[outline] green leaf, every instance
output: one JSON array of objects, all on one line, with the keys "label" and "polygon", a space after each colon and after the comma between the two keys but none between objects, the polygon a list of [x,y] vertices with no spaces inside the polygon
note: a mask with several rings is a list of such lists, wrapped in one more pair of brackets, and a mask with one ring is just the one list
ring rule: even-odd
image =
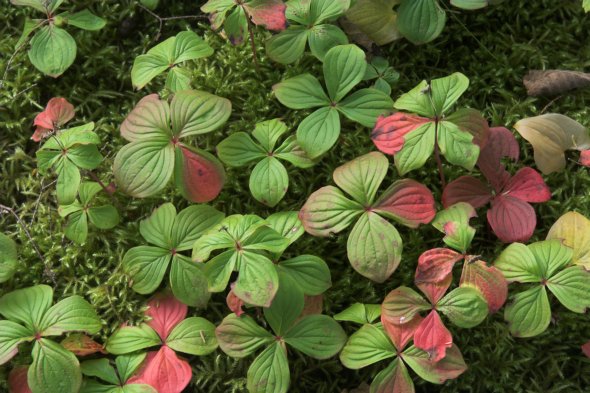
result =
[{"label": "green leaf", "polygon": [[95,334],[99,332],[102,326],[100,319],[91,305],[80,296],[75,295],[62,300],[50,308],[44,315],[40,325],[41,334],[44,336],[59,336],[66,332],[83,331],[89,334]]},{"label": "green leaf", "polygon": [[239,274],[234,289],[234,294],[247,303],[252,305],[265,307],[269,307],[277,291],[279,283],[278,274],[274,265],[268,258],[263,255],[257,254],[250,252],[244,252],[241,256],[240,261]]},{"label": "green leaf", "polygon": [[0,234],[0,283],[3,283],[7,281],[13,276],[18,264],[17,255],[17,247],[15,242],[9,237],[1,233]]},{"label": "green leaf", "polygon": [[292,109],[305,109],[330,105],[330,101],[317,78],[309,74],[302,74],[279,83],[273,86],[273,91],[280,103]]},{"label": "green leaf", "polygon": [[348,9],[350,5],[350,0],[312,0],[310,6],[310,19],[314,24],[318,24],[325,21],[332,20],[344,14]]},{"label": "green leaf", "polygon": [[215,334],[215,325],[203,318],[197,317],[190,317],[177,324],[167,338],[166,345],[178,352],[186,353],[199,356],[207,355],[215,350],[218,346]]},{"label": "green leaf", "polygon": [[57,16],[60,16],[65,19],[65,23],[85,30],[94,31],[102,29],[105,25],[106,21],[90,12],[90,11],[86,9],[79,12],[73,13],[65,12]]},{"label": "green leaf", "polygon": [[6,363],[18,353],[18,345],[23,342],[32,340],[35,336],[35,332],[9,320],[0,320],[0,366]]},{"label": "green leaf", "polygon": [[532,337],[540,334],[546,330],[549,325],[551,318],[551,311],[545,287],[539,285],[518,294],[514,296],[512,303],[505,308],[504,318],[509,322],[509,329],[512,335],[518,337]]},{"label": "green leaf", "polygon": [[269,332],[257,325],[255,321],[247,315],[239,317],[232,313],[224,318],[222,322],[216,329],[216,336],[218,340],[220,348],[229,356],[236,358],[242,358],[254,353],[260,346],[274,342],[274,337]]},{"label": "green leaf", "polygon": [[381,313],[381,304],[369,304],[355,303],[346,309],[339,313],[334,315],[334,319],[338,321],[344,321],[353,322],[362,325],[366,324],[370,324],[380,317]]},{"label": "green leaf", "polygon": [[176,251],[181,251],[190,250],[197,239],[212,227],[220,223],[224,219],[224,214],[212,207],[205,205],[192,205],[180,211],[174,220],[174,224],[171,228],[172,244]]},{"label": "green leaf", "polygon": [[80,204],[84,205],[88,205],[96,195],[102,190],[102,186],[96,182],[84,182],[80,184],[79,191]]},{"label": "green leaf", "polygon": [[117,355],[126,354],[161,344],[160,336],[150,327],[146,323],[133,327],[126,326],[118,329],[108,339],[105,346],[106,350],[111,353]]},{"label": "green leaf", "polygon": [[254,167],[251,173],[249,183],[250,191],[256,200],[270,207],[276,206],[284,196],[288,190],[289,179],[287,171],[281,162],[273,157],[266,157]]},{"label": "green leaf", "polygon": [[544,274],[544,270],[537,262],[534,255],[528,247],[520,243],[513,243],[505,249],[494,263],[494,265],[497,269],[501,270],[505,278],[510,282],[518,282],[527,283],[540,282],[543,278]]},{"label": "green leaf", "polygon": [[244,250],[252,251],[253,250],[263,250],[271,252],[282,252],[289,244],[289,240],[284,237],[273,229],[266,225],[265,221],[261,221],[263,225],[257,227],[253,230],[246,233],[238,238],[242,240],[241,244]]},{"label": "green leaf", "polygon": [[397,358],[386,368],[378,373],[374,378],[370,388],[370,393],[379,392],[385,392],[389,391],[414,393],[414,384],[404,363],[401,359]]},{"label": "green leaf", "polygon": [[172,132],[180,138],[193,135],[197,135],[209,133],[221,127],[228,120],[231,113],[231,102],[227,99],[203,91],[193,90],[185,90],[175,94],[170,105]]},{"label": "green leaf", "polygon": [[566,266],[572,263],[573,252],[572,248],[565,246],[560,239],[554,239],[537,242],[529,245],[528,248],[532,254],[533,254],[538,266],[540,266],[543,271],[543,278],[549,278],[554,276],[555,274]]},{"label": "green leaf", "polygon": [[445,12],[440,6],[436,0],[415,0],[413,1],[403,1],[398,10],[397,26],[400,33],[414,44],[421,44],[429,42],[438,37],[444,28],[446,21],[446,16]]},{"label": "green leaf", "polygon": [[547,283],[549,290],[556,296],[560,303],[571,311],[578,313],[584,313],[590,306],[590,272],[586,271],[583,266],[572,266],[561,271],[550,278]]},{"label": "green leaf", "polygon": [[125,355],[121,355],[116,357],[115,362],[119,375],[122,381],[126,382],[138,369],[145,359],[147,354],[146,352],[141,352]]},{"label": "green leaf", "polygon": [[475,234],[475,229],[469,225],[470,219],[476,216],[475,209],[469,204],[465,202],[459,202],[437,213],[432,223],[434,227],[445,234],[443,241],[450,247],[465,254],[469,247]]},{"label": "green leaf", "polygon": [[321,258],[311,255],[302,255],[287,260],[281,261],[277,266],[278,271],[287,275],[293,280],[297,287],[301,289],[303,293],[310,296],[314,296],[322,294],[332,285],[330,271],[328,265]]},{"label": "green leaf", "polygon": [[336,142],[340,134],[340,120],[338,112],[334,107],[324,107],[315,111],[304,119],[299,125],[296,133],[298,142],[301,147],[307,154],[310,158],[314,159],[327,152]]},{"label": "green leaf", "polygon": [[165,274],[172,257],[169,251],[158,247],[146,246],[139,246],[130,249],[125,254],[121,263],[125,272],[130,276],[132,289],[141,294],[148,294],[154,292],[159,286]]},{"label": "green leaf", "polygon": [[273,300],[271,305],[263,310],[265,319],[273,330],[276,336],[282,337],[286,333],[301,314],[304,308],[304,298],[301,290],[293,279],[285,275],[280,275],[279,288]]},{"label": "green leaf", "polygon": [[372,212],[367,212],[362,214],[350,233],[347,243],[347,253],[349,261],[355,270],[360,274],[378,283],[384,282],[395,271],[401,260],[402,248],[402,240],[397,230],[386,220],[377,214]]},{"label": "green leaf", "polygon": [[340,189],[332,186],[325,186],[311,194],[304,206],[301,208],[300,216],[306,231],[313,236],[329,236],[333,234],[338,233],[347,228],[357,217],[363,213],[364,207],[360,204],[347,198]]},{"label": "green leaf", "polygon": [[367,66],[364,52],[354,44],[348,45],[340,45],[329,50],[324,59],[323,70],[326,85],[329,96],[332,102],[338,102],[348,94],[364,77]]},{"label": "green leaf", "polygon": [[48,9],[48,2],[41,0],[10,0],[11,4],[19,6],[28,6],[33,8],[44,13],[47,13]]},{"label": "green leaf", "polygon": [[22,289],[15,290],[4,295],[0,299],[0,312],[5,318],[15,322],[21,323],[30,330],[36,332],[40,331],[42,318],[53,302],[53,290],[48,285],[38,285]]},{"label": "green leaf", "polygon": [[451,0],[450,2],[453,6],[464,9],[469,10],[474,10],[483,8],[489,5],[490,1],[491,0]]},{"label": "green leaf", "polygon": [[81,363],[80,367],[82,372],[84,376],[96,377],[104,381],[114,385],[119,385],[120,381],[114,368],[110,363],[109,359],[105,358],[95,359],[85,361]]},{"label": "green leaf", "polygon": [[295,166],[301,168],[308,168],[315,165],[316,162],[308,157],[299,144],[294,136],[290,136],[274,151],[274,156],[279,159],[285,160],[289,162]]},{"label": "green leaf", "polygon": [[396,357],[396,350],[389,338],[382,328],[369,324],[364,324],[361,328],[351,335],[340,354],[340,360],[345,367],[352,369],[360,369],[385,359]]},{"label": "green leaf", "polygon": [[120,218],[117,210],[114,206],[110,205],[103,205],[105,206],[93,207],[88,209],[88,217],[91,223],[100,229],[110,229],[116,226],[119,222]]},{"label": "green leaf", "polygon": [[217,147],[217,153],[220,159],[226,164],[233,167],[240,167],[263,158],[265,157],[267,152],[259,145],[253,141],[251,137],[246,132],[237,132],[222,141]]},{"label": "green leaf", "polygon": [[252,133],[254,137],[261,145],[264,149],[265,152],[273,152],[275,148],[277,142],[280,137],[287,132],[288,128],[286,124],[279,119],[273,119],[257,123],[253,132]]},{"label": "green leaf", "polygon": [[206,263],[204,267],[204,271],[208,281],[208,290],[211,292],[219,292],[224,291],[237,264],[238,256],[233,250],[228,250],[218,255]]},{"label": "green leaf", "polygon": [[322,24],[311,27],[308,31],[308,38],[310,50],[313,55],[321,61],[324,61],[327,53],[330,49],[339,45],[344,45],[348,44],[348,39],[345,33],[337,26],[330,24]]},{"label": "green leaf", "polygon": [[40,19],[30,19],[27,17],[25,17],[25,20],[22,33],[19,39],[15,45],[15,50],[20,48],[31,34],[31,33],[44,24],[44,20]]},{"label": "green leaf", "polygon": [[432,362],[430,355],[426,352],[413,346],[413,345],[404,351],[401,356],[411,369],[423,379],[431,383],[442,384],[447,380],[456,378],[467,370],[467,366],[459,349],[454,343],[450,348],[447,348],[445,358],[436,363]]},{"label": "green leaf", "polygon": [[268,347],[253,361],[248,370],[247,377],[247,388],[250,393],[287,393],[290,382],[290,376],[286,350],[278,341]]},{"label": "green leaf", "polygon": [[392,111],[393,109],[393,102],[388,94],[373,88],[368,88],[359,90],[353,93],[338,104],[337,109],[348,118],[366,127],[374,127],[378,117]]},{"label": "green leaf", "polygon": [[397,1],[373,0],[357,0],[355,4],[346,12],[346,18],[359,28],[366,35],[379,46],[387,44],[401,38],[401,36],[397,28],[397,14],[393,9],[393,5]]},{"label": "green leaf", "polygon": [[431,99],[430,92],[431,87],[427,81],[423,80],[410,91],[401,95],[394,103],[394,107],[397,109],[406,111],[433,119],[436,115]]},{"label": "green leaf", "polygon": [[102,156],[95,145],[78,145],[70,147],[66,156],[70,161],[80,168],[87,169],[95,169],[102,161]]},{"label": "green leaf", "polygon": [[404,136],[404,144],[401,150],[394,157],[395,164],[400,175],[404,175],[410,171],[416,169],[421,168],[431,155],[434,149],[435,139],[435,122],[430,122],[424,124]]},{"label": "green leaf", "polygon": [[76,43],[69,33],[62,29],[52,24],[43,27],[34,35],[31,41],[31,47],[27,53],[31,62],[38,70],[52,77],[56,77],[60,75],[73,64],[76,56]]},{"label": "green leaf", "polygon": [[407,323],[422,311],[426,311],[432,309],[432,306],[422,298],[422,296],[412,289],[407,287],[402,286],[393,290],[387,295],[382,304],[382,320],[386,319],[392,323],[397,324]]},{"label": "green leaf", "polygon": [[274,35],[266,41],[266,53],[273,61],[284,64],[291,64],[301,57],[305,51],[308,35],[307,29],[303,26],[292,25],[278,34]]},{"label": "green leaf", "polygon": [[485,319],[488,314],[488,306],[486,301],[477,289],[469,287],[458,287],[450,292],[438,302],[437,309],[444,314],[457,326],[463,328],[471,328],[478,325]]},{"label": "green leaf", "polygon": [[370,206],[374,201],[375,195],[385,176],[387,171],[389,162],[385,155],[379,152],[371,152],[346,163],[336,168],[333,174],[334,181],[338,186],[352,197],[355,201],[364,206]]},{"label": "green leaf", "polygon": [[301,319],[290,329],[285,333],[284,338],[285,342],[307,355],[316,359],[327,359],[337,354],[343,347],[347,339],[346,334],[342,328],[335,320],[328,316],[314,314],[316,315],[309,315]]},{"label": "green leaf", "polygon": [[57,164],[55,169],[58,175],[56,187],[56,193],[58,202],[60,205],[65,204],[72,204],[75,200],[76,196],[81,179],[80,170],[70,160],[64,157]]},{"label": "green leaf", "polygon": [[430,92],[435,113],[440,116],[447,114],[454,104],[467,89],[469,86],[469,79],[461,73],[457,72],[449,76],[432,80]]},{"label": "green leaf", "polygon": [[479,156],[480,148],[473,141],[473,135],[460,129],[456,124],[446,121],[438,122],[438,142],[441,152],[450,163],[456,165],[461,166],[469,170],[473,169]]},{"label": "green leaf", "polygon": [[284,211],[275,213],[266,218],[267,225],[278,233],[283,237],[288,239],[290,244],[296,241],[305,232],[301,221],[298,216],[300,212],[296,211]]},{"label": "green leaf", "polygon": [[248,17],[245,12],[244,8],[240,6],[233,9],[227,17],[224,24],[224,31],[228,38],[230,42],[234,45],[239,45],[243,43],[244,37],[248,30]]},{"label": "green leaf", "polygon": [[172,235],[175,222],[177,215],[176,209],[172,203],[165,203],[155,209],[149,217],[141,221],[139,225],[139,230],[143,238],[149,243],[165,249],[172,249],[175,245],[172,239]]},{"label": "green leaf", "polygon": [[192,75],[190,70],[184,67],[176,66],[171,68],[166,79],[165,86],[168,89],[172,92],[176,92],[190,89],[190,84]]},{"label": "green leaf", "polygon": [[33,361],[28,371],[28,377],[27,381],[30,389],[37,393],[77,393],[81,387],[82,379],[82,375],[79,363],[74,354],[68,351],[60,345],[48,339],[41,339],[35,342],[32,352]]},{"label": "green leaf", "polygon": [[588,13],[589,11],[590,13],[590,0],[583,0],[583,7],[584,11]]},{"label": "green leaf", "polygon": [[210,298],[210,294],[208,291],[208,279],[204,271],[204,265],[191,261],[191,259],[182,255],[177,254],[173,256],[170,273],[170,286],[175,297],[182,302],[193,307],[200,308],[206,308],[208,302]]}]

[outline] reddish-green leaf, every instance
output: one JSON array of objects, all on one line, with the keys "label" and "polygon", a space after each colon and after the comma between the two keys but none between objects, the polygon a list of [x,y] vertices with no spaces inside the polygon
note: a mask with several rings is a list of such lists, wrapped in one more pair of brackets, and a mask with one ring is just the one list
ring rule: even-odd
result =
[{"label": "reddish-green leaf", "polygon": [[185,198],[192,202],[199,203],[208,202],[216,198],[219,194],[225,181],[225,172],[221,163],[211,154],[202,150],[183,145],[175,147],[175,161],[174,170],[175,183]]},{"label": "reddish-green leaf", "polygon": [[469,256],[463,266],[460,284],[462,286],[467,286],[475,288],[483,295],[487,302],[490,313],[495,313],[503,306],[506,301],[508,293],[508,283],[501,271],[497,268],[493,266],[487,266],[484,261],[479,261],[469,262]]},{"label": "reddish-green leaf", "polygon": [[455,251],[444,248],[436,248],[423,252],[418,259],[418,264],[415,275],[415,283],[439,282],[445,280],[452,271],[455,264],[463,259],[463,255]]},{"label": "reddish-green leaf", "polygon": [[428,353],[430,358],[433,362],[437,362],[445,357],[447,348],[451,347],[453,343],[452,336],[441,320],[436,310],[432,310],[416,330],[414,337],[414,343],[416,347],[421,349]]},{"label": "reddish-green leaf", "polygon": [[399,287],[388,294],[383,301],[382,306],[381,319],[384,325],[391,324],[402,324],[411,322],[421,311],[425,311],[430,309],[431,305],[426,302],[417,292],[412,289],[405,287]]},{"label": "reddish-green leaf", "polygon": [[421,224],[426,224],[432,221],[436,214],[434,198],[430,190],[425,186],[411,179],[403,179],[395,182],[383,193],[373,206],[374,211],[387,217],[392,218],[411,228],[416,228]]}]

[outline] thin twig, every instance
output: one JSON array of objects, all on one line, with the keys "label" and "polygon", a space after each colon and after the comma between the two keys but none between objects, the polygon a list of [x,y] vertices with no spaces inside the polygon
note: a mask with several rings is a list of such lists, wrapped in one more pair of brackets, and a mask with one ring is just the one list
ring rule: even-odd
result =
[{"label": "thin twig", "polygon": [[57,180],[52,181],[52,182],[47,185],[43,185],[44,178],[41,183],[41,189],[38,196],[37,200],[36,200],[32,216],[30,221],[30,225],[32,225],[34,221],[36,214],[37,213],[41,198],[42,197],[44,192],[50,187],[52,187],[56,182],[57,184]]},{"label": "thin twig", "polygon": [[562,98],[561,94],[560,96],[556,97],[549,102],[541,111],[540,114],[541,114],[545,113],[548,108],[554,103],[558,100]]},{"label": "thin twig", "polygon": [[153,41],[158,41],[161,35],[162,28],[165,21],[175,20],[190,19],[202,19],[204,20],[208,18],[203,15],[184,15],[180,16],[162,17],[140,3],[138,3],[138,6],[143,9],[150,14],[150,15],[158,20],[159,25],[157,33]]},{"label": "thin twig", "polygon": [[247,22],[249,37],[253,55],[253,60],[256,70],[257,75],[260,75],[260,70],[259,66],[258,59],[257,51],[254,39],[253,26],[252,27],[253,24],[249,17],[247,17]]}]

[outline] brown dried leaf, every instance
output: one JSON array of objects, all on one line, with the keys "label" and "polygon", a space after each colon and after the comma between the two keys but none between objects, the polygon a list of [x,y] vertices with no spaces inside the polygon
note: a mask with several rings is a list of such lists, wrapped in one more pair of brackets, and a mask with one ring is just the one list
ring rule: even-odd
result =
[{"label": "brown dried leaf", "polygon": [[527,90],[527,94],[534,97],[547,96],[557,96],[561,94],[572,90],[589,87],[590,85],[590,74],[576,71],[558,70],[531,70],[523,79],[523,83]]}]

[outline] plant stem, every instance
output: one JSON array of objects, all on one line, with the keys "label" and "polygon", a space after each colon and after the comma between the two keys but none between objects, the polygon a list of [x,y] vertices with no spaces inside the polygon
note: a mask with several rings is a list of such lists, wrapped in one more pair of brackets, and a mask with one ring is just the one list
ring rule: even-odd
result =
[{"label": "plant stem", "polygon": [[441,182],[441,184],[443,191],[446,186],[446,181],[443,170],[442,161],[440,155],[440,153],[438,143],[438,127],[439,121],[438,117],[436,118],[435,119],[435,134],[434,139],[435,137],[434,146],[435,157],[437,164],[438,170]]},{"label": "plant stem", "polygon": [[207,17],[203,15],[184,15],[180,16],[162,17],[140,3],[138,3],[138,6],[143,9],[147,12],[152,16],[158,20],[159,26],[157,33],[153,41],[157,41],[160,37],[164,21],[176,20],[187,19],[207,19]]},{"label": "plant stem", "polygon": [[254,36],[252,25],[252,21],[248,18],[247,18],[250,43],[252,49],[253,57],[253,61],[258,75],[260,74],[260,70],[258,60],[257,50],[255,45]]}]

